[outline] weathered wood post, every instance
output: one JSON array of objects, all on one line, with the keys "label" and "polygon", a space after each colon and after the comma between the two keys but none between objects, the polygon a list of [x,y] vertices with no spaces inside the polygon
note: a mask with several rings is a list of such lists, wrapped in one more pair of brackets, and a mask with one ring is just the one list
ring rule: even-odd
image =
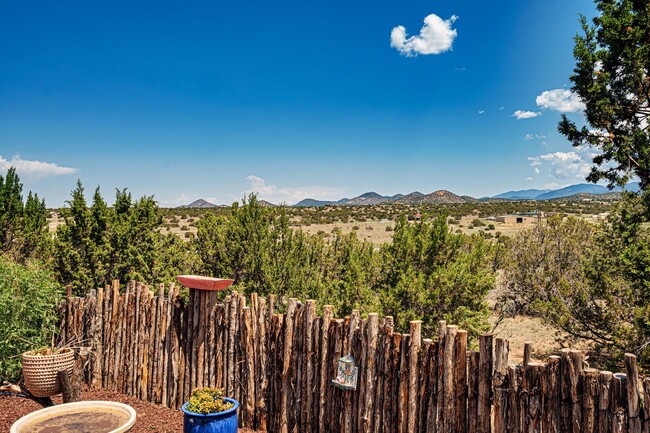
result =
[{"label": "weathered wood post", "polygon": [[480,358],[478,392],[478,416],[477,429],[478,433],[491,433],[491,404],[493,357],[492,344],[493,338],[492,334],[484,334],[479,337]]}]

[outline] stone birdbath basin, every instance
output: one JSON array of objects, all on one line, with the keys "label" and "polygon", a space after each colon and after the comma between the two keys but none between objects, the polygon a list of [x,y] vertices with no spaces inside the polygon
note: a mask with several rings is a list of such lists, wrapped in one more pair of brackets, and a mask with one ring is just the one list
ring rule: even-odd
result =
[{"label": "stone birdbath basin", "polygon": [[176,277],[181,284],[192,289],[214,291],[223,290],[230,286],[235,280],[193,275],[181,275]]},{"label": "stone birdbath basin", "polygon": [[133,408],[125,404],[107,401],[81,401],[83,402],[68,403],[45,408],[31,413],[21,418],[12,425],[9,433],[58,433],[81,432],[106,433],[119,433],[129,431],[136,421],[136,413]]}]

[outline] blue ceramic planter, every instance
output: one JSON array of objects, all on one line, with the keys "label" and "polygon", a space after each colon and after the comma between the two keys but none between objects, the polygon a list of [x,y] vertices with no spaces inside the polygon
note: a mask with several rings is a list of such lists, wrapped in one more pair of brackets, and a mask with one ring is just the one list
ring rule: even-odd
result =
[{"label": "blue ceramic planter", "polygon": [[239,408],[239,404],[236,400],[228,398],[223,399],[235,405],[227,411],[211,414],[198,414],[187,410],[188,403],[184,404],[181,409],[184,414],[184,433],[237,433],[238,427],[237,409]]}]

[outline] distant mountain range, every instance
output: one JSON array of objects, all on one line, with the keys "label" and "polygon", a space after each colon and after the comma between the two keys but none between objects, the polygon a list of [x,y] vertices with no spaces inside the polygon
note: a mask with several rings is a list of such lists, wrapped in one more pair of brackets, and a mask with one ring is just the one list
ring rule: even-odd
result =
[{"label": "distant mountain range", "polygon": [[[375,192],[367,192],[351,199],[345,198],[335,201],[327,201],[308,198],[292,205],[296,207],[320,207],[330,205],[360,206],[365,205],[398,204],[418,205],[425,204],[445,204],[499,201],[536,200],[552,200],[556,199],[571,200],[581,200],[599,198],[606,200],[613,200],[620,196],[621,188],[615,188],[611,190],[601,185],[589,184],[577,184],[554,190],[547,190],[531,189],[505,192],[494,196],[477,199],[469,196],[459,196],[447,190],[440,190],[425,194],[416,191],[406,195],[398,194],[391,196],[383,196]],[[218,206],[201,199],[182,207],[191,208],[209,208]],[[639,192],[639,183],[630,183],[624,188],[628,191]],[[264,200],[259,200],[260,205],[272,207],[276,205]]]}]

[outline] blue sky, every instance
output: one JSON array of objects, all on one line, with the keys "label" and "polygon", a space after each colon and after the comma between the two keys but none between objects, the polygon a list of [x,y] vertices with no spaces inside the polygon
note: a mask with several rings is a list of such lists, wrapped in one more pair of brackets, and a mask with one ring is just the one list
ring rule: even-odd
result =
[{"label": "blue sky", "polygon": [[515,189],[554,187],[583,182],[590,156],[588,151],[574,150],[555,130],[562,111],[580,120],[580,103],[566,90],[573,67],[572,38],[579,30],[578,13],[595,14],[592,0],[507,0],[490,2],[449,0],[270,1],[228,2],[0,2],[0,172],[16,165],[26,188],[40,193],[50,206],[62,206],[79,177],[90,193],[98,184],[111,203],[114,189],[127,187],[135,196],[154,195],[163,206],[175,206],[202,197],[218,203],[231,203],[252,189],[269,201],[294,203],[305,197],[335,199],[374,190],[384,195],[442,189],[478,197]]}]

